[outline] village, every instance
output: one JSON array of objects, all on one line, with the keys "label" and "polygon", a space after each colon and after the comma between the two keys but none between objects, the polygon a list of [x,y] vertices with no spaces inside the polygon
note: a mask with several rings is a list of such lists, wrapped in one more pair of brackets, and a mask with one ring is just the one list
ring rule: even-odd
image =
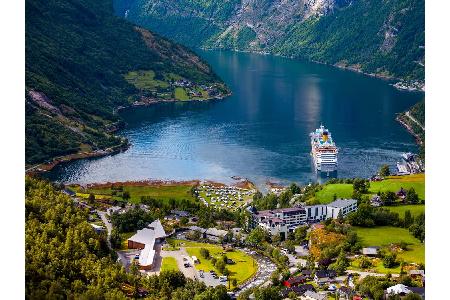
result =
[{"label": "village", "polygon": [[[323,250],[352,237],[348,234],[339,233],[353,221],[361,200],[349,198],[337,198],[335,193],[331,202],[321,200],[322,196],[328,199],[330,191],[345,195],[355,189],[355,183],[331,183],[314,188],[314,203],[299,202],[291,207],[262,210],[256,209],[259,200],[255,200],[256,189],[205,182],[188,183],[183,186],[185,195],[190,195],[192,201],[213,211],[222,210],[242,216],[244,221],[226,220],[219,215],[209,227],[202,227],[204,210],[178,209],[169,196],[180,197],[180,186],[172,182],[164,186],[109,186],[107,191],[93,185],[88,188],[72,187],[64,189],[79,206],[90,210],[91,225],[100,234],[107,234],[110,246],[117,252],[118,260],[127,270],[136,265],[142,274],[149,276],[168,270],[180,270],[185,277],[204,282],[208,286],[224,285],[233,299],[246,294],[252,300],[251,291],[258,287],[279,286],[280,295],[285,298],[314,299],[363,299],[365,295],[357,290],[365,279],[374,277],[389,283],[383,294],[386,299],[393,295],[417,294],[424,298],[425,274],[421,250],[424,246],[402,228],[385,226],[369,228],[359,225],[354,229],[358,236],[358,242],[353,241],[355,249],[331,259],[321,259]],[[422,192],[423,173],[400,177],[392,176],[388,179],[378,176],[363,182],[371,187],[363,198],[373,210],[386,208],[400,213],[410,208],[416,217],[423,207]],[[174,208],[168,211],[161,217],[134,231],[119,233],[113,224],[123,226],[115,220],[135,213],[146,214],[161,203],[149,196],[142,196],[140,201],[132,196],[140,189],[152,194],[152,189],[158,191],[159,197],[168,197]],[[301,200],[314,187],[310,185],[300,188],[300,194],[292,194],[289,187],[276,186],[268,193],[281,196],[288,192],[293,202]],[[386,244],[370,237],[378,230],[380,235],[395,231]],[[416,187],[419,194],[411,199],[411,187]],[[390,254],[394,256],[391,266],[384,262]],[[334,267],[341,259],[345,261],[344,267]],[[112,243],[112,235],[118,237],[119,242]],[[396,192],[386,191],[400,187]],[[267,249],[272,249],[270,255],[266,254]],[[97,191],[94,195],[88,191]],[[105,194],[114,194],[113,198]]]}]

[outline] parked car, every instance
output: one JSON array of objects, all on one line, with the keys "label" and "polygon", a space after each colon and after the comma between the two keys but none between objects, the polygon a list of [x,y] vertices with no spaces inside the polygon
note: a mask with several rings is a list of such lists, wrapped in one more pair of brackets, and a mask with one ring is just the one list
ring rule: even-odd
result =
[{"label": "parked car", "polygon": [[227,280],[227,276],[220,276],[219,279],[220,282],[226,282]]},{"label": "parked car", "polygon": [[190,264],[188,263],[184,263],[184,267],[186,268],[190,267]]},{"label": "parked car", "polygon": [[139,254],[136,254],[134,257],[134,259],[139,259]]},{"label": "parked car", "polygon": [[202,278],[204,278],[204,274],[203,270],[200,270],[199,272],[199,276]]}]

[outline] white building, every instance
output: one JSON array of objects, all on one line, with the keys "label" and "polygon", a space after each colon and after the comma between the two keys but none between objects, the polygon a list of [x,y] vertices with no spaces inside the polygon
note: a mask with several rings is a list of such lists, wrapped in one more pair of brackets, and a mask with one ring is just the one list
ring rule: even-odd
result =
[{"label": "white building", "polygon": [[297,227],[302,225],[306,223],[307,217],[306,213],[305,208],[301,207],[296,207],[292,208],[286,208],[270,210],[263,211],[257,212],[254,216],[256,223],[267,230],[273,235],[279,234],[286,237],[287,233],[294,231]]},{"label": "white building", "polygon": [[137,231],[138,232],[127,240],[129,249],[141,249],[139,257],[139,264],[140,268],[148,270],[152,268],[154,261],[156,253],[155,246],[164,240],[166,236],[166,234],[159,220],[157,220],[146,226],[148,227]]},{"label": "white building", "polygon": [[342,217],[346,217],[349,213],[357,210],[357,200],[351,199],[339,199],[325,205],[317,205],[301,207],[287,208],[268,210],[257,212],[250,210],[249,211],[253,213],[253,219],[255,226],[258,225],[265,229],[272,235],[280,234],[282,237],[286,237],[288,232],[293,232],[298,227],[304,225],[308,222],[322,221],[326,219],[337,219],[341,212]]}]

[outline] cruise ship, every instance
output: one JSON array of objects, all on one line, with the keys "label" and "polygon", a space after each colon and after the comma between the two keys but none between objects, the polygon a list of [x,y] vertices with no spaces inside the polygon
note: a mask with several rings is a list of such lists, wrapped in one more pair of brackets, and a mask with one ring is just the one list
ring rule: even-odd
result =
[{"label": "cruise ship", "polygon": [[316,130],[310,134],[311,138],[311,154],[313,158],[314,165],[316,170],[322,172],[332,172],[337,170],[338,161],[337,159],[338,149],[335,144],[332,138],[330,131],[322,125]]}]

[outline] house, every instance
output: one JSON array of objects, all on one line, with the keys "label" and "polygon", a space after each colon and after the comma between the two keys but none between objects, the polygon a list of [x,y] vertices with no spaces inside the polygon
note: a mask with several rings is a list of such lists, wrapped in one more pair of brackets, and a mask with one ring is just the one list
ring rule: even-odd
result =
[{"label": "house", "polygon": [[339,296],[340,299],[351,300],[354,293],[352,289],[350,287],[342,286],[338,289],[338,291],[337,292]]},{"label": "house", "polygon": [[402,284],[398,284],[387,288],[386,293],[386,294],[391,295],[398,295],[403,296],[412,292],[408,289],[408,287]]},{"label": "house", "polygon": [[156,253],[156,246],[164,241],[166,234],[159,220],[157,220],[146,226],[148,227],[137,231],[138,232],[127,240],[128,248],[131,249],[140,249],[141,251],[139,255],[139,266],[141,269],[148,270],[152,268],[154,261]]},{"label": "house", "polygon": [[298,286],[300,284],[305,282],[306,281],[306,277],[302,276],[294,276],[296,277],[292,277],[287,280],[283,282],[283,285],[289,288],[294,286]]},{"label": "house", "polygon": [[107,209],[107,213],[110,217],[113,213],[121,211],[122,208],[118,206],[113,206]]},{"label": "house", "polygon": [[341,213],[342,217],[346,217],[348,214],[357,210],[357,200],[353,199],[338,199],[328,204],[327,205],[327,209],[326,211],[328,220],[330,218],[337,219]]},{"label": "house", "polygon": [[404,199],[405,198],[407,193],[406,194],[406,190],[402,189],[404,188],[402,186],[401,189],[396,193],[397,197],[402,198],[400,199]]},{"label": "house", "polygon": [[319,270],[318,272],[317,270],[314,276],[314,281],[319,285],[323,285],[328,283],[332,281],[336,276],[336,272],[332,270]]},{"label": "house", "polygon": [[413,293],[420,295],[423,298],[421,299],[425,299],[425,288],[423,287],[408,287],[408,291],[409,290]]},{"label": "house", "polygon": [[312,277],[312,271],[307,269],[305,269],[301,271],[302,276],[303,276],[307,279],[311,279]]},{"label": "house", "polygon": [[364,249],[363,247],[361,251],[363,255],[374,257],[378,256],[379,247],[373,246],[369,247],[365,247]]},{"label": "house", "polygon": [[301,298],[303,300],[325,300],[327,299],[327,295],[325,294],[321,294],[311,291],[306,291]]},{"label": "house", "polygon": [[219,242],[225,238],[225,237],[228,233],[228,231],[216,229],[217,228],[208,228],[205,232],[206,238],[210,240],[215,242]]},{"label": "house", "polygon": [[282,293],[283,298],[287,298],[289,294],[289,293],[293,292],[298,296],[302,296],[306,291],[310,291],[315,292],[314,286],[310,284],[302,284],[304,285],[295,286],[281,290],[281,295]]},{"label": "house", "polygon": [[105,231],[105,228],[102,226],[100,226],[94,223],[90,223],[90,224],[94,229],[97,233],[100,233]]},{"label": "house", "polygon": [[409,276],[414,279],[420,279],[424,277],[425,275],[425,271],[423,270],[409,270],[408,273]]},{"label": "house", "polygon": [[206,239],[206,230],[208,230],[201,227],[196,226],[194,225],[195,226],[190,226],[189,229],[190,232],[198,232],[200,233],[200,237],[204,239],[205,237]]},{"label": "house", "polygon": [[172,210],[169,212],[173,215],[177,216],[179,218],[186,217],[187,219],[190,215],[189,212],[184,211],[180,210]]},{"label": "house", "polygon": [[380,196],[376,195],[373,195],[371,199],[370,198],[370,202],[371,206],[378,207],[383,205],[383,201],[382,203]]}]

